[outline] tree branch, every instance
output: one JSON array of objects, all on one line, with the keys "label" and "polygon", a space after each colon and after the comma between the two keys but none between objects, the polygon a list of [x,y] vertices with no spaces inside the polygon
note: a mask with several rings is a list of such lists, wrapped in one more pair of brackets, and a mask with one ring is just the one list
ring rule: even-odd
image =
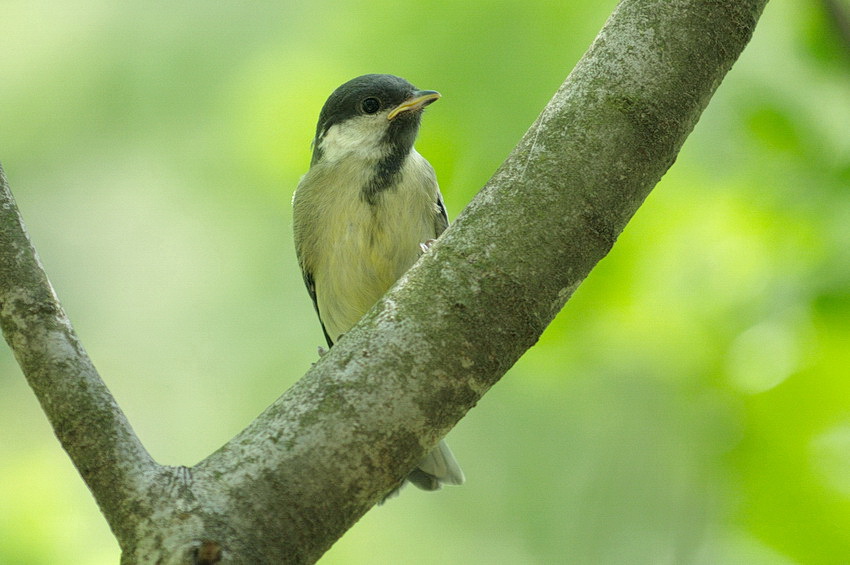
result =
[{"label": "tree branch", "polygon": [[0,323],[5,337],[51,424],[58,439],[73,461],[119,539],[130,539],[136,520],[131,505],[144,491],[155,465],[134,433],[127,420],[100,378],[77,337],[57,298],[26,232],[3,170],[0,165]]},{"label": "tree branch", "polygon": [[[535,341],[593,267],[609,250],[633,214],[671,164],[713,93],[750,38],[766,0],[624,0],[580,62],[496,174],[456,222],[396,286],[299,381],[240,434],[191,470],[153,467],[77,343],[29,247],[14,233],[3,232],[3,280],[21,269],[32,274],[10,289],[2,288],[3,329],[59,434],[110,519],[122,545],[124,563],[192,563],[209,554],[230,563],[312,563],[407,473]],[[89,450],[116,476],[134,515],[120,514],[100,490],[111,486],[90,470]],[[98,424],[110,431],[101,438],[76,446]],[[3,205],[3,226],[13,207]],[[83,408],[63,407],[70,397]],[[114,526],[116,516],[134,527]],[[139,483],[150,487],[139,497]]]}]

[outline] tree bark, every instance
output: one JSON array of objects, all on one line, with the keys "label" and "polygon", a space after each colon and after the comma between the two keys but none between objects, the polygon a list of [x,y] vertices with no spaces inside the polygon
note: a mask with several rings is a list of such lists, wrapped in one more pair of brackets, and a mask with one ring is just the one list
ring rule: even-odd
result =
[{"label": "tree bark", "polygon": [[0,168],[0,321],[5,336],[61,442],[94,495],[121,546],[123,563],[313,563],[427,453],[535,341],[596,263],[602,259],[655,184],[667,170],[719,84],[749,40],[766,0],[623,0],[596,40],[499,170],[439,241],[351,331],[300,380],[234,439],[193,468],[160,466],[148,455],[82,349],[37,259]]}]

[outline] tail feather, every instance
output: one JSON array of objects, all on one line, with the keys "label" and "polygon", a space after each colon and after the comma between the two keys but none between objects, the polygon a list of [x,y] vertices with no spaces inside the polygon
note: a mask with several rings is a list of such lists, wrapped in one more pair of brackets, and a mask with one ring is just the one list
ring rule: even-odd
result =
[{"label": "tail feather", "polygon": [[[420,461],[415,469],[406,477],[406,481],[411,483],[422,490],[431,491],[439,490],[443,485],[462,485],[466,480],[463,472],[446,442],[441,440],[437,446]],[[404,482],[385,496],[382,502],[397,495],[405,483]]]},{"label": "tail feather", "polygon": [[[408,476],[408,480],[423,490],[438,490],[442,484],[455,485],[460,485],[464,483],[465,479],[463,472],[446,442],[441,440],[437,446],[419,462],[416,469]],[[417,479],[424,476],[429,479],[420,484]]]}]

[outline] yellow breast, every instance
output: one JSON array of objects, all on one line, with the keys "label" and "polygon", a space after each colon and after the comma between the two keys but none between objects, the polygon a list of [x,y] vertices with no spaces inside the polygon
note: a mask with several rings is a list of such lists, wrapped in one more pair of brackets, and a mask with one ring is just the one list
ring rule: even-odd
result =
[{"label": "yellow breast", "polygon": [[420,254],[420,243],[436,237],[435,226],[437,185],[431,167],[415,151],[402,168],[400,185],[384,190],[372,205],[361,197],[359,189],[367,180],[358,177],[359,166],[342,164],[322,170],[319,166],[311,169],[299,185],[293,200],[296,246],[302,268],[313,276],[319,313],[329,335],[334,341],[354,325],[416,260]]}]

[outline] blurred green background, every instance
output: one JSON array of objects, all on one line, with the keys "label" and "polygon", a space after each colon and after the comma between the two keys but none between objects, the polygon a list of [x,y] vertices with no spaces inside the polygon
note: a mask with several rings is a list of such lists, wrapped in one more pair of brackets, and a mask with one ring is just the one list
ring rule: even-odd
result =
[{"label": "blurred green background", "polygon": [[[449,439],[466,472],[469,484],[431,495],[412,489],[364,517],[324,558],[325,565],[372,563],[435,564],[834,564],[850,562],[850,54],[821,1],[789,0],[770,3],[752,42],[720,88],[676,163],[605,258],[536,345],[452,432]],[[452,219],[473,198],[583,53],[616,4],[611,1],[340,1],[121,3],[102,0],[56,2],[4,0],[0,41],[0,157],[40,255],[89,353],[151,453],[162,463],[192,465],[233,436],[308,368],[322,337],[295,262],[290,233],[290,196],[307,163],[317,113],[332,88],[363,72],[391,72],[445,96],[427,112],[418,147],[436,168]],[[6,346],[0,347],[0,564],[117,564],[119,550],[92,499],[55,438]]]}]

